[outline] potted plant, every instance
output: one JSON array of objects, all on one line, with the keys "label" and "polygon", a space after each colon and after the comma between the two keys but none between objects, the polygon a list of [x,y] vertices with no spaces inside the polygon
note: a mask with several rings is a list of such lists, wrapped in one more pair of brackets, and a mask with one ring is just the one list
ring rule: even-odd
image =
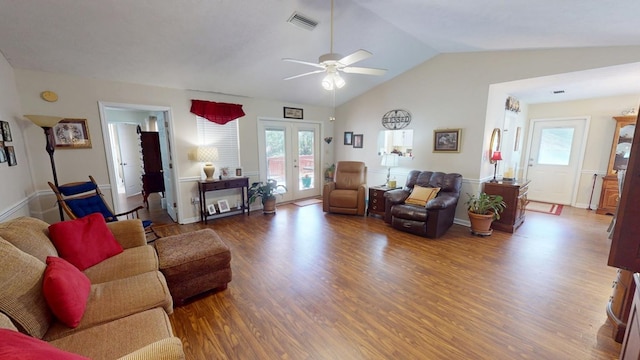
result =
[{"label": "potted plant", "polygon": [[263,208],[263,213],[268,214],[275,213],[276,205],[276,195],[280,194],[279,189],[284,189],[286,192],[287,188],[283,185],[278,185],[276,180],[270,179],[265,182],[253,182],[248,191],[248,196],[250,204],[254,203],[259,196],[262,200]]},{"label": "potted plant", "polygon": [[305,174],[302,178],[302,184],[304,189],[310,188],[311,184],[311,177],[307,174]]},{"label": "potted plant", "polygon": [[333,181],[335,170],[335,164],[332,164],[326,168],[325,173],[325,180],[329,181]]},{"label": "potted plant", "polygon": [[489,195],[483,192],[478,195],[466,194],[470,197],[465,204],[466,204],[471,225],[471,232],[478,235],[492,235],[491,223],[495,220],[500,219],[500,213],[506,208],[506,204],[503,200],[503,197],[499,195]]}]

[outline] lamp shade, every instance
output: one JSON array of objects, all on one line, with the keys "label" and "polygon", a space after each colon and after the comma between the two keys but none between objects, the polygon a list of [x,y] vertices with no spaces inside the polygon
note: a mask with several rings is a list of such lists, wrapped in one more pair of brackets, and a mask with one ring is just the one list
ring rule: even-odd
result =
[{"label": "lamp shade", "polygon": [[498,161],[502,160],[501,153],[500,151],[494,151],[492,154],[491,159],[489,160],[494,161]]},{"label": "lamp shade", "polygon": [[196,160],[200,162],[210,163],[218,160],[218,149],[215,147],[202,146],[197,148],[196,156]]},{"label": "lamp shade", "polygon": [[60,120],[65,119],[62,117],[53,116],[37,115],[24,115],[24,117],[28,119],[32,122],[38,126],[43,127],[48,127],[50,128],[55,126]]},{"label": "lamp shade", "polygon": [[391,153],[389,154],[383,154],[382,156],[381,165],[383,166],[390,167],[394,167],[398,166],[398,161],[399,157],[398,154]]}]

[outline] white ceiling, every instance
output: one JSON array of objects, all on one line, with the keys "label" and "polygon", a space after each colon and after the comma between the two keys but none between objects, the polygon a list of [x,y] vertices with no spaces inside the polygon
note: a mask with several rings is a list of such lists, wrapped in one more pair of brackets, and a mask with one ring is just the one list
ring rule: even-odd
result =
[{"label": "white ceiling", "polygon": [[[301,64],[283,62],[281,58],[294,58],[314,62],[330,48],[330,0],[55,0],[0,0],[0,50],[14,68],[29,69],[175,88],[190,89],[311,105],[332,106],[332,95],[320,87],[321,73],[287,81],[281,79],[315,69]],[[346,55],[360,48],[371,51],[374,56],[355,65],[389,69],[383,77],[352,74],[344,74],[347,85],[336,93],[335,103],[339,105],[441,53],[517,49],[640,45],[640,28],[634,18],[640,11],[640,0],[597,1],[571,0],[457,0],[335,0],[334,51]],[[582,74],[537,79],[532,84],[514,83],[513,94],[526,102],[542,102],[558,100],[549,95],[552,89],[570,89],[562,100],[640,92],[640,67],[636,66],[590,72],[586,83]],[[320,23],[313,31],[304,30],[286,22],[294,10]]]}]

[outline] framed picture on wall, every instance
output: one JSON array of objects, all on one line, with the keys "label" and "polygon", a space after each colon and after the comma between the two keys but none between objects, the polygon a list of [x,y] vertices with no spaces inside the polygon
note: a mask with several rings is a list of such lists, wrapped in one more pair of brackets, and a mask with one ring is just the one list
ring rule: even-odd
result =
[{"label": "framed picture on wall", "polygon": [[353,143],[353,132],[344,132],[344,145],[352,145]]},{"label": "framed picture on wall", "polygon": [[17,160],[16,158],[14,146],[5,146],[6,151],[6,155],[8,163],[9,166],[13,166],[17,165]]},{"label": "framed picture on wall", "polygon": [[0,143],[0,163],[8,162],[7,161],[7,155],[5,147],[3,143],[1,141]]},{"label": "framed picture on wall", "polygon": [[284,107],[284,118],[301,119],[303,119],[303,109],[299,108]]},{"label": "framed picture on wall", "polygon": [[461,129],[446,129],[444,130],[434,130],[434,147],[433,152],[460,152]]},{"label": "framed picture on wall", "polygon": [[363,134],[357,134],[353,135],[353,147],[356,148],[363,148]]},{"label": "framed picture on wall", "polygon": [[0,125],[1,129],[0,128],[1,133],[2,141],[11,142],[12,142],[12,136],[9,123],[6,121],[0,121]]},{"label": "framed picture on wall", "polygon": [[91,141],[88,128],[87,119],[63,119],[53,127],[54,143],[55,147],[63,149],[80,148],[91,148]]}]

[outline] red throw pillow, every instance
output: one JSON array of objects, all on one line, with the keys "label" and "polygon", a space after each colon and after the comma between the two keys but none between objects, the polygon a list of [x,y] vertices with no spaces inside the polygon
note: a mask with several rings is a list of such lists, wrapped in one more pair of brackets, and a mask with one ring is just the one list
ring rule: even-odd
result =
[{"label": "red throw pillow", "polygon": [[0,359],[7,360],[40,360],[44,359],[51,360],[89,360],[88,358],[61,350],[40,339],[34,338],[16,331],[0,328]]},{"label": "red throw pillow", "polygon": [[106,259],[122,252],[123,248],[117,241],[107,226],[103,216],[99,213],[94,213],[78,219],[67,221],[58,222],[49,226],[50,237],[56,248],[60,256],[75,266],[80,270],[84,270]]},{"label": "red throw pillow", "polygon": [[63,259],[58,257],[49,256],[46,260],[47,266],[45,270],[43,282],[43,291],[45,299],[54,314],[61,322],[70,327],[74,328],[78,326],[86,308],[87,300],[90,294],[91,284],[87,276],[75,267]]}]

